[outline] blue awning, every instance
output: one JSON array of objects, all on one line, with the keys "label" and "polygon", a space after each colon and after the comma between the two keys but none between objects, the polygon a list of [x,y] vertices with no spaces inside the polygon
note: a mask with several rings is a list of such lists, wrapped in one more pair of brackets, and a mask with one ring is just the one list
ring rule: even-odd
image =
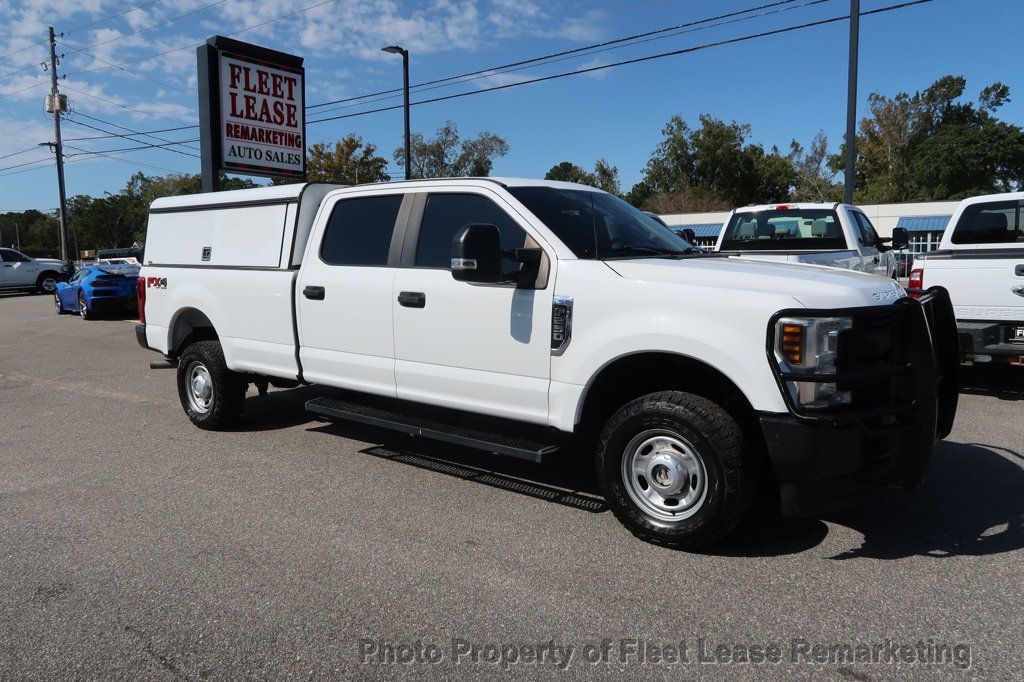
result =
[{"label": "blue awning", "polygon": [[722,228],[722,224],[716,223],[710,224],[675,225],[671,227],[676,230],[693,229],[694,233],[697,238],[702,238],[717,237]]},{"label": "blue awning", "polygon": [[908,216],[899,218],[896,227],[900,227],[905,229],[909,232],[943,232],[952,216]]}]

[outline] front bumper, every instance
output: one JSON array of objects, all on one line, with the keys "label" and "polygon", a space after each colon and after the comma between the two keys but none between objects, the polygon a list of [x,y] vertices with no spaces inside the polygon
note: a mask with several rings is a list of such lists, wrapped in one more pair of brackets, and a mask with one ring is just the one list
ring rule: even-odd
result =
[{"label": "front bumper", "polygon": [[[850,348],[850,355],[872,358],[869,366],[840,367],[837,375],[803,375],[804,380],[836,382],[853,392],[854,404],[825,413],[802,412],[791,405],[791,415],[762,415],[760,421],[767,448],[781,491],[783,513],[801,516],[818,514],[853,505],[874,484],[914,487],[924,478],[934,444],[951,431],[958,401],[959,381],[959,345],[952,305],[945,289],[934,287],[918,299],[907,298],[886,307],[844,311],[855,318],[855,326],[848,342],[866,347]],[[881,350],[870,346],[880,338],[891,338],[890,346]],[[783,383],[789,376],[779,373],[780,387],[785,392]]]}]

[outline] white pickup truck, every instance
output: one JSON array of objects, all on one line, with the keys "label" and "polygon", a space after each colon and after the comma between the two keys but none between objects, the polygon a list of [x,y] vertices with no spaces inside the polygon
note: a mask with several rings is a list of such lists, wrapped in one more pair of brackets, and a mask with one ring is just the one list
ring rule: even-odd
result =
[{"label": "white pickup truck", "polygon": [[598,482],[616,516],[640,538],[670,546],[693,548],[714,542],[732,530],[749,508],[757,482],[778,482],[785,513],[810,514],[848,504],[871,483],[913,486],[922,478],[934,443],[950,431],[957,403],[957,341],[947,296],[940,287],[915,301],[890,279],[830,268],[747,261],[700,253],[661,224],[608,193],[575,184],[534,180],[480,178],[427,180],[346,187],[306,184],[159,199],[152,204],[139,287],[139,343],[164,355],[177,370],[179,399],[190,420],[201,428],[225,428],[241,416],[247,386],[314,384],[339,390],[306,403],[319,417],[353,421],[540,462],[568,446],[592,448]]},{"label": "white pickup truck", "polygon": [[948,289],[955,310],[964,360],[968,362],[1006,362],[1024,366],[1024,214],[1024,192],[974,197],[961,202],[943,234],[938,250],[917,256],[910,278],[909,287],[919,290],[925,286],[940,285]]},{"label": "white pickup truck", "polygon": [[790,203],[771,205],[751,206],[735,209],[730,215],[716,242],[716,251],[732,256],[758,260],[781,261],[822,265],[870,273],[886,277],[895,277],[896,261],[893,251],[907,246],[908,235],[903,228],[897,228],[889,246],[879,237],[867,216],[857,207],[845,204]]},{"label": "white pickup truck", "polygon": [[8,248],[0,248],[0,291],[20,289],[34,290],[40,293],[51,293],[55,290],[57,281],[66,281],[70,275],[71,268],[69,264],[55,259],[38,259],[27,256],[19,251]]}]

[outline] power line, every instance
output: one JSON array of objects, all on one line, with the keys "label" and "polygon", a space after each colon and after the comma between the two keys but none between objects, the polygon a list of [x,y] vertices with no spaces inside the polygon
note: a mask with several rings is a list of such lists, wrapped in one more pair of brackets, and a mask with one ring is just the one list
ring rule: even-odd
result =
[{"label": "power line", "polygon": [[[641,38],[733,17],[772,7],[791,4],[797,0],[779,0],[747,9],[679,24],[593,44],[509,63],[502,65],[441,78],[413,85],[410,89],[417,89],[466,77],[484,74],[530,64],[561,56],[571,55],[598,48],[627,42]],[[308,109],[359,100],[386,94],[401,93],[403,88],[395,88],[373,93],[310,105]]]},{"label": "power line", "polygon": [[[75,156],[95,155],[131,165],[163,171],[169,173],[181,175],[187,174],[185,172],[139,162],[132,161],[114,156],[107,152],[101,152],[82,149],[68,145],[69,148],[79,150],[81,154],[70,155]],[[75,159],[79,161],[85,161],[90,159]]]},{"label": "power line", "polygon": [[[78,30],[92,26],[127,14],[133,11],[157,4],[162,0],[154,0],[154,1],[128,9],[113,15],[108,16],[90,23],[78,26],[67,31],[68,34]],[[43,40],[29,45],[1,56],[0,59],[6,59],[6,58],[25,51],[39,45],[45,45],[47,41]]]},{"label": "power line", "polygon": [[[111,133],[111,131],[72,119],[65,119],[67,122],[94,130],[100,132]],[[183,155],[195,158],[201,158],[199,155],[173,148],[168,146],[167,151],[174,152]],[[134,142],[143,142],[134,138],[138,136],[136,136],[113,133],[119,137]],[[169,145],[178,145],[190,148],[186,143],[178,143],[174,141],[164,140]]]},{"label": "power line", "polygon": [[0,93],[0,98],[8,97],[17,94],[36,88],[43,85],[50,85],[45,81],[41,81],[34,84],[24,88],[15,91],[4,93]]},{"label": "power line", "polygon": [[[546,60],[573,55],[578,53],[637,40],[645,37],[677,31],[681,29],[749,14],[763,10],[790,5],[798,0],[778,0],[746,9],[688,22],[598,43],[497,66],[471,72],[459,74],[421,83],[414,85],[411,89],[434,89],[444,83],[479,75],[491,75],[505,69],[512,70],[512,67],[519,67]],[[344,99],[320,103],[306,107],[309,109],[370,98],[380,95],[384,95],[402,92],[401,88],[398,88]],[[322,2],[296,11],[240,30],[235,34],[323,5],[337,0],[325,0]],[[167,132],[195,128],[199,125],[185,127],[157,130],[151,132]],[[824,2],[829,0],[814,0],[803,3],[800,7]],[[77,138],[78,140],[99,139],[104,139],[101,135],[85,138]],[[378,28],[394,22],[387,22],[377,27]],[[179,48],[168,52],[178,51],[185,48]],[[120,65],[111,65],[112,68]]]},{"label": "power line", "polygon": [[0,169],[0,171],[5,171],[14,169],[19,168],[44,161],[50,162],[49,158],[45,159],[38,159],[6,167]]},{"label": "power line", "polygon": [[[148,133],[142,132],[126,126],[112,122],[80,112],[74,112],[76,116],[84,116],[84,117],[102,124],[112,126],[135,134],[135,136],[143,136],[152,138],[162,142],[173,142],[173,140],[168,140]],[[198,147],[191,146],[187,148],[200,151]]]},{"label": "power line", "polygon": [[38,67],[40,64],[30,64],[14,71],[9,72],[0,76],[0,79],[3,79]]},{"label": "power line", "polygon": [[184,92],[188,92],[186,89],[178,85],[161,81],[145,76],[85,51],[62,41],[57,41],[62,45],[71,49],[93,60],[101,62],[137,78],[148,81],[154,84],[162,87],[166,87]]},{"label": "power line", "polygon": [[[529,80],[506,84],[465,92],[412,102],[411,105],[427,104],[490,92],[604,70],[612,68],[695,52],[703,50],[791,32],[838,22],[850,19],[848,14],[835,17],[738,37],[632,59],[534,78]],[[375,109],[308,121],[307,124],[312,124],[355,117],[375,113],[400,109],[403,105],[399,104]],[[935,0],[912,0],[902,3],[862,12],[860,16],[868,16],[933,2]]]},{"label": "power line", "polygon": [[[90,154],[117,153],[121,153],[154,149],[159,149],[186,143],[197,142],[198,138],[194,139],[178,141],[173,141],[166,143],[141,145],[134,147],[97,151],[87,150],[80,150],[85,153]],[[81,156],[84,154],[70,154],[68,158]]]},{"label": "power line", "polygon": [[[139,114],[173,122],[175,120],[130,107],[121,103],[74,88],[65,84],[63,88],[72,92],[100,101],[119,107],[128,111],[134,112]],[[149,131],[139,134],[147,134],[150,132],[166,132],[169,130],[181,130],[193,128],[198,128],[198,124],[169,129]]]},{"label": "power line", "polygon": [[25,153],[31,151],[38,150],[38,145],[19,151],[10,153],[3,156],[0,156],[0,160],[8,158]]},{"label": "power line", "polygon": [[[797,0],[785,0],[713,18],[695,21],[638,35],[651,37],[640,39],[634,36],[522,61],[507,65],[426,82],[412,87],[420,93],[470,82],[497,75],[507,74],[536,66],[546,66],[570,59],[595,55],[603,52],[629,47],[699,31],[706,30],[825,3],[833,0],[808,0],[798,5],[791,5]],[[327,109],[318,113],[324,113],[391,99],[403,91],[399,88],[377,93],[385,96]],[[364,95],[335,102],[363,100],[374,95]],[[725,17],[732,17],[718,23],[706,23],[719,20]],[[308,108],[320,107],[331,103],[321,103]],[[756,14],[749,13],[766,8],[771,8]],[[634,40],[624,44],[616,44],[627,40]],[[582,49],[585,53],[579,54]]]},{"label": "power line", "polygon": [[202,12],[213,7],[223,4],[228,0],[216,0],[216,1],[203,6],[188,12],[134,31],[129,33],[121,34],[110,39],[82,47],[81,49],[91,49],[112,43],[144,32],[162,26],[175,22],[179,20]]}]

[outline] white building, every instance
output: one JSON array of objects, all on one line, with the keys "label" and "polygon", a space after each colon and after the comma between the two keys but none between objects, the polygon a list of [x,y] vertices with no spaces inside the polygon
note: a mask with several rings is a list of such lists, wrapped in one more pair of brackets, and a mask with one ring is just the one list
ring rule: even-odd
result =
[{"label": "white building", "polygon": [[[904,227],[910,234],[910,250],[913,254],[937,249],[943,231],[959,202],[955,201],[863,205],[858,205],[869,218],[880,236],[891,237],[893,228]],[[671,214],[661,216],[667,225],[688,227],[694,230],[699,246],[713,246],[721,229],[728,217],[728,212]]]}]

